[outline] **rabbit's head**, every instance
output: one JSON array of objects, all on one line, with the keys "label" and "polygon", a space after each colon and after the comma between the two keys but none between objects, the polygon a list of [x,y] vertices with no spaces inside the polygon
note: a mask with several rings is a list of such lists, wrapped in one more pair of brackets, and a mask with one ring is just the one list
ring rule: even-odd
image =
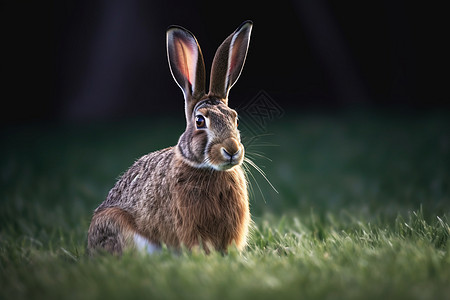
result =
[{"label": "rabbit's head", "polygon": [[208,167],[218,170],[227,170],[242,163],[244,156],[244,148],[241,142],[238,128],[238,117],[236,111],[228,107],[228,95],[230,88],[234,85],[241,73],[247,53],[252,26],[252,21],[246,21],[240,26],[223,42],[216,52],[212,65],[209,93],[205,92],[205,68],[202,53],[199,45],[193,34],[186,29],[176,26],[170,27],[167,32],[167,53],[172,76],[183,92],[185,100],[185,110],[187,125],[186,129],[180,138],[177,147],[184,160],[192,166],[200,168]]}]

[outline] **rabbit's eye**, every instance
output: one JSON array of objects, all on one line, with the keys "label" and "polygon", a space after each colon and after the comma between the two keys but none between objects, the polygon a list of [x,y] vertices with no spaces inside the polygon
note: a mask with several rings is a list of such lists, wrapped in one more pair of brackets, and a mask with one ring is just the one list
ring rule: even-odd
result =
[{"label": "rabbit's eye", "polygon": [[206,128],[206,123],[205,118],[201,115],[197,115],[196,118],[196,123],[197,129],[204,128]]},{"label": "rabbit's eye", "polygon": [[239,125],[239,118],[236,118],[236,127],[240,126]]}]

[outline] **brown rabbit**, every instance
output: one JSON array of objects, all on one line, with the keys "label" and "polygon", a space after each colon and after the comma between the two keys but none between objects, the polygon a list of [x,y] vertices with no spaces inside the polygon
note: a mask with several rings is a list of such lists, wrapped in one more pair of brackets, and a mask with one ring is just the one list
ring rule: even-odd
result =
[{"label": "brown rabbit", "polygon": [[244,150],[237,127],[238,123],[237,112],[228,107],[228,92],[240,76],[247,53],[252,26],[252,21],[246,21],[220,45],[213,60],[210,82],[209,93],[205,93],[205,68],[202,53],[196,39],[192,33],[182,27],[172,26],[167,31],[167,52],[170,69],[173,77],[184,93],[187,125],[176,146],[150,153],[137,160],[122,176],[111,190],[106,199],[95,211],[90,226],[88,236],[88,252],[92,253],[100,249],[116,254],[121,254],[125,248],[137,248],[152,252],[164,244],[172,248],[178,249],[183,245],[189,249],[200,245],[207,252],[214,250],[226,252],[228,247],[234,243],[240,251],[245,247],[250,219],[246,178],[241,165],[244,158]]}]

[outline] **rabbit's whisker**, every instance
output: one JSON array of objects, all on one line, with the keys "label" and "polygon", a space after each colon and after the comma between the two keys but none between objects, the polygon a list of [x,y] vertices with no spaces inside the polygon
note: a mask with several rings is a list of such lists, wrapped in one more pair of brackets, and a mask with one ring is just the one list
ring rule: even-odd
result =
[{"label": "rabbit's whisker", "polygon": [[[253,179],[254,183],[255,182],[258,189],[259,190],[265,204],[266,203],[267,203],[264,195],[262,191],[258,182],[251,171],[250,167],[248,165],[247,168],[248,172]],[[246,164],[247,163],[244,158],[244,164]]]},{"label": "rabbit's whisker", "polygon": [[[249,188],[249,194],[250,196],[254,196],[255,195],[253,187],[253,185],[252,185],[248,174],[249,174],[254,178],[252,173],[251,172],[250,168],[246,162],[245,161],[242,165],[244,169],[244,173],[248,188]],[[265,197],[262,194],[263,198]]]},{"label": "rabbit's whisker", "polygon": [[246,162],[258,171],[260,174],[267,182],[276,193],[280,193],[277,190],[270,181],[267,177],[264,171],[255,163],[250,159],[246,157],[244,159],[245,163]]},{"label": "rabbit's whisker", "polygon": [[253,159],[253,155],[254,156],[265,159],[271,162],[272,162],[272,158],[271,160],[270,158],[266,156],[261,153],[254,151],[253,150],[250,154],[247,150],[247,153],[246,153],[248,157]]}]

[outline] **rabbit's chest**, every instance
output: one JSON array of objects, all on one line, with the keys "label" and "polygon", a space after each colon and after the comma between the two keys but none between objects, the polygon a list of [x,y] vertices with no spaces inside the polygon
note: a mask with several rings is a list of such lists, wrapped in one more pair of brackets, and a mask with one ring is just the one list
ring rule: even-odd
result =
[{"label": "rabbit's chest", "polygon": [[184,224],[188,224],[194,229],[203,232],[214,232],[227,230],[239,225],[246,217],[248,210],[247,192],[244,184],[238,181],[246,179],[234,178],[225,182],[215,178],[210,178],[209,186],[187,185],[181,186],[175,190],[178,214],[180,218],[180,222]]},{"label": "rabbit's chest", "polygon": [[234,241],[238,246],[242,248],[244,244],[248,226],[250,220],[247,193],[247,187],[244,174],[241,169],[237,168],[227,172],[192,172],[188,174],[183,173],[179,174],[177,183],[171,189],[171,193],[174,206],[174,214],[176,218],[174,222],[177,234],[181,243],[187,245],[199,244],[199,240],[210,243],[217,249],[223,250]]}]

